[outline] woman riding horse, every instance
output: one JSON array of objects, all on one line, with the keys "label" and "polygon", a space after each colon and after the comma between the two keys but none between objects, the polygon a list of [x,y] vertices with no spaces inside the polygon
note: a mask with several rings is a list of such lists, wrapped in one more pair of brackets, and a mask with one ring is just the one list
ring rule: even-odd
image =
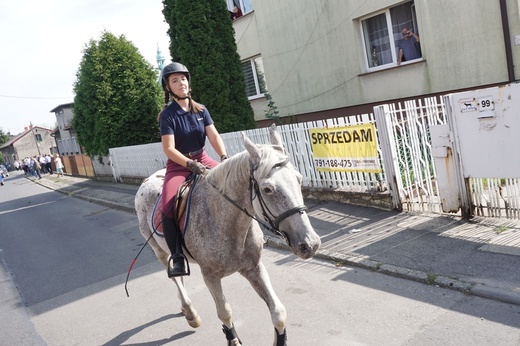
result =
[{"label": "woman riding horse", "polygon": [[188,274],[185,264],[186,260],[181,248],[181,234],[173,215],[174,198],[179,187],[191,173],[202,174],[208,168],[213,168],[219,164],[207,155],[203,147],[207,136],[212,146],[220,157],[221,161],[227,159],[225,147],[221,137],[215,127],[209,112],[204,106],[194,101],[190,95],[190,74],[185,65],[174,62],[164,67],[162,74],[162,86],[165,93],[165,105],[158,118],[160,129],[162,146],[164,153],[168,157],[162,195],[163,216],[162,214],[164,237],[170,250],[171,255],[168,261],[167,272],[169,278]]}]

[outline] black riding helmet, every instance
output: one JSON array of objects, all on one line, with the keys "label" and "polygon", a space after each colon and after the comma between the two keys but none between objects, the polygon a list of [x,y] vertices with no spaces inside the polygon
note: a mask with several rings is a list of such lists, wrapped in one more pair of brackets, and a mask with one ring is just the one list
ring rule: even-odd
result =
[{"label": "black riding helmet", "polygon": [[189,83],[190,79],[190,74],[188,69],[182,64],[176,62],[172,62],[163,68],[162,72],[162,76],[161,78],[163,90],[166,92],[168,91],[166,88],[168,76],[174,73],[183,73],[186,77]]}]

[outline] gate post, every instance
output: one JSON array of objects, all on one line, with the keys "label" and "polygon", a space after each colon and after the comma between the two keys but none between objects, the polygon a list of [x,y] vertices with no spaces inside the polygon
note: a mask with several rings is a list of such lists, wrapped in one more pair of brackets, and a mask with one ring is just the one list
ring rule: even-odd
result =
[{"label": "gate post", "polygon": [[455,174],[459,191],[461,214],[464,219],[468,219],[474,214],[474,209],[471,202],[472,198],[471,193],[471,189],[469,185],[469,177],[467,180],[464,176],[461,158],[461,153],[457,123],[455,118],[453,94],[443,96],[446,110],[446,116],[450,129],[453,134],[452,143],[453,155]]},{"label": "gate post", "polygon": [[375,117],[378,136],[382,153],[383,167],[388,188],[392,198],[392,206],[394,210],[402,211],[402,199],[399,192],[402,191],[402,179],[397,158],[397,152],[395,144],[395,138],[392,129],[392,125],[387,115],[389,112],[389,108],[387,104],[373,107]]}]

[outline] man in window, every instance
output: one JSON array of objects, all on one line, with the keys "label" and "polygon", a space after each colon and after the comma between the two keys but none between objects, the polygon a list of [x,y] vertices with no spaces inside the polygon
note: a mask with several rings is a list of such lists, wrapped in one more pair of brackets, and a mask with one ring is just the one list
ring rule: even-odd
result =
[{"label": "man in window", "polygon": [[397,65],[401,65],[401,62],[417,59],[422,57],[419,44],[420,39],[418,35],[415,34],[405,27],[402,30],[403,39],[399,41],[398,46],[398,60]]}]

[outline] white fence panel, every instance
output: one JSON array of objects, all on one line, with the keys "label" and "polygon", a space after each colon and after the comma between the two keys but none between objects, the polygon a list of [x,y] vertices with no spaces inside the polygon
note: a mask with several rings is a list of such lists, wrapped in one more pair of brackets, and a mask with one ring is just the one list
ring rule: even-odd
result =
[{"label": "white fence panel", "polygon": [[[293,165],[303,176],[303,187],[332,188],[360,192],[371,191],[379,189],[382,178],[382,174],[366,173],[318,172],[314,164],[309,129],[314,128],[345,126],[375,121],[372,113],[329,120],[278,126],[287,152]],[[121,181],[121,177],[146,178],[156,171],[165,167],[167,159],[162,150],[160,142],[151,144],[114,148],[109,150],[112,165],[116,181]],[[227,151],[230,156],[238,153],[244,150],[242,132],[234,132],[221,135],[226,146]],[[268,127],[243,131],[255,144],[269,144]],[[209,156],[218,160],[218,156],[207,142],[205,148]]]},{"label": "white fence panel", "polygon": [[151,175],[155,172],[166,167],[166,163],[167,159],[162,150],[161,142],[149,144],[114,148],[109,149],[109,152],[112,164],[114,168],[115,180],[120,181],[122,177],[145,178]]},{"label": "white fence panel", "polygon": [[114,174],[110,159],[108,156],[95,156],[91,159],[95,174],[99,176],[111,176]]}]

